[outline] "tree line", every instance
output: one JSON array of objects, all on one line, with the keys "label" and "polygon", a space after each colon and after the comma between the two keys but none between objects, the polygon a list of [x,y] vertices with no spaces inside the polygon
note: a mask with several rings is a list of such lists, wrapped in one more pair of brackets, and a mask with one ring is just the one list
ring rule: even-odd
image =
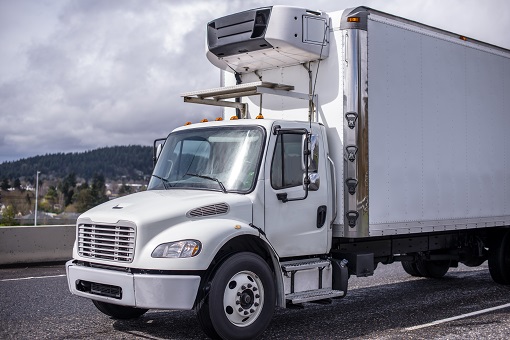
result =
[{"label": "tree line", "polygon": [[96,174],[101,174],[106,178],[114,180],[122,178],[133,179],[139,179],[152,172],[152,148],[148,146],[134,145],[122,146],[106,147],[79,153],[61,153],[49,154],[22,159],[15,161],[11,161],[0,164],[0,185],[14,187],[16,186],[15,179],[25,178],[31,183],[35,183],[35,175],[38,170],[48,176],[59,178],[63,178],[69,174],[75,174],[77,177],[89,180]]}]

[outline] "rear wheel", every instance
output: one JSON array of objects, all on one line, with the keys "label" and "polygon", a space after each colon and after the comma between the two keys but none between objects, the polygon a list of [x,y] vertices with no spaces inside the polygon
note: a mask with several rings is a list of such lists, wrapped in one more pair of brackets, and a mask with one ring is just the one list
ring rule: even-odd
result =
[{"label": "rear wheel", "polygon": [[146,313],[148,309],[135,308],[135,307],[122,306],[94,300],[92,300],[93,304],[95,305],[97,309],[103,313],[116,319],[130,319],[137,318]]},{"label": "rear wheel", "polygon": [[272,273],[267,263],[258,255],[251,253],[244,252],[233,255],[224,262],[214,275],[210,283],[209,293],[202,303],[197,308],[198,319],[204,331],[209,336],[213,338],[234,339],[252,339],[260,337],[270,322],[274,311],[275,301],[275,291]]},{"label": "rear wheel", "polygon": [[412,276],[419,277],[421,277],[422,276],[418,270],[415,262],[409,261],[402,261],[401,263],[403,268],[405,271],[407,273]]},{"label": "rear wheel", "polygon": [[416,268],[421,275],[421,276],[431,278],[441,278],[449,271],[451,260],[425,260],[421,258],[416,262]]},{"label": "rear wheel", "polygon": [[493,244],[489,249],[489,257],[488,259],[489,271],[493,280],[497,283],[505,285],[510,285],[510,231],[507,231],[502,238],[494,239]]}]

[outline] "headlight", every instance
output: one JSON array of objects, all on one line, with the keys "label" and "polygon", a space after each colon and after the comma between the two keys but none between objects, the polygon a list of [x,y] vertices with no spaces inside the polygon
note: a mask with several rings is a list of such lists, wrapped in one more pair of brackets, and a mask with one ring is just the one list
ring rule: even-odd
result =
[{"label": "headlight", "polygon": [[181,241],[166,243],[160,245],[155,248],[151,255],[154,258],[185,258],[192,257],[198,255],[201,249],[201,245],[200,241],[196,240],[184,240]]}]

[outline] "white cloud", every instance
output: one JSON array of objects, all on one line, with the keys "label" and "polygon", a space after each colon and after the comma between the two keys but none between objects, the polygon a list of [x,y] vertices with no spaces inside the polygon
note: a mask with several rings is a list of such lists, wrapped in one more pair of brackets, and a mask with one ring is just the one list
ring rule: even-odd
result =
[{"label": "white cloud", "polygon": [[[0,162],[46,153],[78,151],[110,145],[137,144],[150,144],[154,138],[160,137],[187,121],[197,121],[204,117],[212,118],[220,113],[216,108],[184,104],[179,94],[187,91],[218,86],[220,73],[204,58],[205,24],[214,18],[242,10],[275,4],[287,4],[291,1],[240,0],[231,1],[183,0],[128,0],[122,1],[86,0],[20,0],[0,2]],[[510,48],[509,31],[510,4],[504,1],[448,0],[409,1],[403,0],[380,1],[370,0],[365,2],[368,6],[495,44]],[[362,2],[354,0],[334,1],[319,0],[314,2],[299,0],[292,1],[293,5],[329,11],[358,6]]]}]

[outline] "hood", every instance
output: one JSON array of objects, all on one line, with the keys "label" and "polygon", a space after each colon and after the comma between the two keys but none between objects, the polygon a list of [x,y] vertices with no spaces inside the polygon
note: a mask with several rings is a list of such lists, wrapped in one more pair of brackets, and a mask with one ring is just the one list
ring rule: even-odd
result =
[{"label": "hood", "polygon": [[[96,223],[103,223],[114,224],[120,221],[130,221],[139,226],[172,219],[176,222],[179,220],[186,220],[198,218],[202,218],[200,211],[194,211],[190,214],[187,213],[195,209],[219,204],[225,209],[225,203],[228,207],[227,213],[230,215],[236,215],[241,214],[238,219],[246,221],[250,223],[252,218],[251,213],[251,208],[252,202],[248,197],[239,194],[193,190],[152,190],[133,194],[112,200],[95,207],[82,214],[79,219],[89,219]],[[220,214],[224,217],[224,212]],[[213,213],[211,217],[215,217]]]}]

